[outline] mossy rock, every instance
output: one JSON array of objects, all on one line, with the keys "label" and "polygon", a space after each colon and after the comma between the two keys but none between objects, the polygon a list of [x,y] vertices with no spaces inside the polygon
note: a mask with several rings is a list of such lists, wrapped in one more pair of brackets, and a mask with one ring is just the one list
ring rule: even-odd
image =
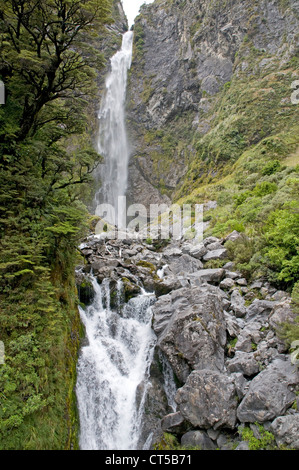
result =
[{"label": "mossy rock", "polygon": [[137,265],[138,266],[146,268],[150,270],[151,274],[155,274],[157,271],[157,267],[153,264],[149,262],[142,260],[141,260],[136,263]]},{"label": "mossy rock", "polygon": [[77,285],[78,295],[80,303],[86,306],[88,306],[92,304],[94,300],[95,296],[95,292],[91,282],[87,280],[84,280],[81,284]]},{"label": "mossy rock", "polygon": [[127,278],[123,276],[122,280],[124,291],[124,298],[125,302],[127,302],[132,298],[140,294],[140,288],[139,286],[135,284]]}]

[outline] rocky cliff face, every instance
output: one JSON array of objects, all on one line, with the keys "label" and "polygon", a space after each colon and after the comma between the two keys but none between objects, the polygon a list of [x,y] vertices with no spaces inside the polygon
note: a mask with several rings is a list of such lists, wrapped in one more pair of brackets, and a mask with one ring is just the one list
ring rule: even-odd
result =
[{"label": "rocky cliff face", "polygon": [[[289,102],[291,77],[287,73],[294,70],[294,57],[298,51],[298,0],[279,0],[265,1],[244,0],[220,2],[216,0],[158,0],[144,7],[135,24],[134,57],[130,77],[128,97],[128,126],[132,149],[129,196],[132,201],[146,204],[173,199],[180,195],[178,188],[189,181],[185,193],[196,185],[201,177],[219,177],[223,163],[231,159],[235,161],[246,147],[275,132],[275,113],[270,125],[262,133],[252,122],[245,122],[246,110],[246,92],[248,100],[256,100],[257,95],[251,94],[245,86],[238,88],[242,82],[260,80],[258,87],[266,94],[271,92],[267,82],[272,73],[272,81],[279,81],[275,74],[280,74],[280,81],[285,77],[285,103]],[[230,88],[235,92],[234,101],[237,109],[226,113],[225,93]],[[271,118],[271,111],[260,108],[262,119],[260,127]],[[187,174],[197,160],[196,171]],[[224,139],[219,145],[219,133]]]}]

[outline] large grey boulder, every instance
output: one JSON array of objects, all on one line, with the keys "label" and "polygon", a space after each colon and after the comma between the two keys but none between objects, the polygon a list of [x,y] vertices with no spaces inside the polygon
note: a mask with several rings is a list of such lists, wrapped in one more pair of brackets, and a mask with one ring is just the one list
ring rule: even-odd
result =
[{"label": "large grey boulder", "polygon": [[220,248],[222,249],[218,249],[210,251],[205,255],[204,254],[203,260],[207,262],[208,261],[215,260],[219,260],[227,258],[227,250],[224,248]]},{"label": "large grey boulder", "polygon": [[268,320],[268,318],[271,312],[276,305],[277,304],[275,301],[271,301],[255,299],[249,307],[248,307],[246,315],[246,321],[253,321],[251,320],[263,321]]},{"label": "large grey boulder", "polygon": [[207,249],[204,245],[205,244],[198,244],[200,245],[195,245],[195,246],[191,248],[189,254],[194,257],[198,259],[200,259],[207,254],[208,250]]},{"label": "large grey boulder", "polygon": [[176,256],[173,260],[168,261],[168,269],[172,274],[177,275],[182,275],[186,273],[193,273],[197,271],[203,267],[203,265],[200,260],[193,257],[187,254],[184,254],[180,256]]},{"label": "large grey boulder", "polygon": [[197,280],[201,281],[202,282],[207,282],[213,284],[219,284],[223,278],[223,277],[225,273],[224,269],[218,268],[214,269],[201,269],[192,274],[190,277],[191,284],[193,283],[195,284]]},{"label": "large grey boulder", "polygon": [[224,364],[224,349],[226,342],[226,328],[222,303],[223,299],[223,292],[215,286],[205,285],[200,287],[180,289],[160,298],[153,307],[153,328],[158,337],[157,345],[164,353],[180,381],[184,383],[193,369],[208,369],[223,370]]},{"label": "large grey boulder", "polygon": [[249,389],[247,393],[238,408],[237,417],[242,422],[256,422],[263,423],[284,414],[294,401],[296,397],[294,390],[294,386],[298,383],[298,369],[291,363],[289,359],[283,356],[279,356],[265,369],[256,376],[250,383]]},{"label": "large grey boulder", "polygon": [[175,398],[181,413],[194,427],[198,427],[204,429],[212,428],[217,429],[224,427],[233,429],[236,423],[237,402],[234,381],[232,377],[216,371],[208,370],[196,370],[191,373],[187,380],[186,384],[178,390]]},{"label": "large grey boulder", "polygon": [[228,372],[239,372],[248,377],[255,375],[259,372],[259,363],[256,361],[254,353],[250,353],[239,351],[237,351],[233,359],[230,359],[227,365]]},{"label": "large grey boulder", "polygon": [[292,449],[299,450],[299,413],[295,413],[295,414],[284,416],[279,417],[274,420],[271,425],[271,430],[275,437],[276,441],[278,445],[287,446]]},{"label": "large grey boulder", "polygon": [[271,327],[275,330],[280,328],[283,323],[294,323],[295,321],[296,316],[297,316],[291,307],[291,299],[286,299],[283,301],[275,304],[271,312],[269,319],[269,323]]},{"label": "large grey boulder", "polygon": [[192,448],[196,447],[200,450],[216,450],[216,446],[213,442],[204,431],[200,431],[199,430],[195,431],[190,431],[183,435],[181,439],[181,445],[186,448]]},{"label": "large grey boulder", "polygon": [[162,431],[176,434],[181,434],[187,430],[187,424],[184,418],[180,412],[176,412],[167,415],[162,418],[161,423]]}]

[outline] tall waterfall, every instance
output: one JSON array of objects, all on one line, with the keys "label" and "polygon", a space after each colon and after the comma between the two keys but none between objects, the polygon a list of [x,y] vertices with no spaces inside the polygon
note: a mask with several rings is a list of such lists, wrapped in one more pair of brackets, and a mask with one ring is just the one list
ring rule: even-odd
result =
[{"label": "tall waterfall", "polygon": [[125,103],[128,71],[131,67],[132,55],[133,32],[129,31],[123,35],[122,48],[111,58],[111,72],[106,81],[106,94],[101,106],[99,114],[99,126],[98,149],[99,153],[104,157],[104,163],[100,166],[99,175],[102,184],[95,197],[95,204],[109,204],[115,209],[115,219],[113,211],[108,212],[106,218],[108,222],[124,227],[126,223],[125,218],[126,207],[124,205],[120,207],[118,212],[118,203],[124,200],[127,188],[128,173],[129,153],[125,122]]},{"label": "tall waterfall", "polygon": [[[144,293],[124,304],[117,302],[115,311],[110,308],[110,295],[109,280],[104,280],[101,286],[97,283],[97,279],[92,277],[92,282],[95,293],[95,299],[92,305],[84,310],[80,309],[81,318],[85,326],[88,344],[82,348],[78,363],[76,392],[78,404],[80,423],[80,450],[136,450],[141,428],[150,367],[153,357],[153,353],[156,339],[151,326],[152,313],[151,305],[155,299],[153,295]],[[121,297],[121,285],[118,284],[118,296]]]}]

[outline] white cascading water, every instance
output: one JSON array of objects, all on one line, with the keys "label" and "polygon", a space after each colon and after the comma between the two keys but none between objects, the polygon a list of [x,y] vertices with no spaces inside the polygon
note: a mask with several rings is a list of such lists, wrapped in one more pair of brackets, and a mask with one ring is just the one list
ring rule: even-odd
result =
[{"label": "white cascading water", "polygon": [[[115,212],[108,212],[105,219],[114,225],[124,228],[126,224],[125,216],[126,212],[126,207],[124,207],[124,198],[127,188],[128,174],[129,152],[125,122],[125,103],[128,71],[131,67],[132,57],[133,32],[129,31],[123,35],[122,48],[111,58],[111,71],[106,81],[106,94],[101,106],[99,114],[99,125],[98,152],[104,157],[104,163],[100,165],[98,177],[101,181],[101,187],[97,192],[95,198],[95,205],[102,204],[107,204],[111,205]],[[121,201],[122,206],[118,209],[118,205]]]},{"label": "white cascading water", "polygon": [[[79,412],[80,426],[80,450],[136,450],[141,430],[145,399],[149,382],[149,370],[152,362],[156,338],[151,327],[152,314],[151,306],[155,299],[154,295],[144,292],[124,305],[118,300],[115,311],[110,308],[110,295],[109,280],[104,280],[100,286],[95,277],[90,277],[95,293],[95,298],[93,304],[84,310],[80,308],[81,319],[85,327],[88,344],[82,348],[77,367],[77,379],[76,392]],[[118,287],[119,299],[121,296],[121,283]]]},{"label": "white cascading water", "polygon": [[177,386],[175,382],[175,379],[173,371],[170,364],[169,363],[165,356],[160,352],[159,354],[159,358],[162,365],[162,372],[164,380],[164,388],[168,403],[169,407],[171,408],[173,412],[177,412],[177,405],[175,401],[175,396],[177,392]]}]

